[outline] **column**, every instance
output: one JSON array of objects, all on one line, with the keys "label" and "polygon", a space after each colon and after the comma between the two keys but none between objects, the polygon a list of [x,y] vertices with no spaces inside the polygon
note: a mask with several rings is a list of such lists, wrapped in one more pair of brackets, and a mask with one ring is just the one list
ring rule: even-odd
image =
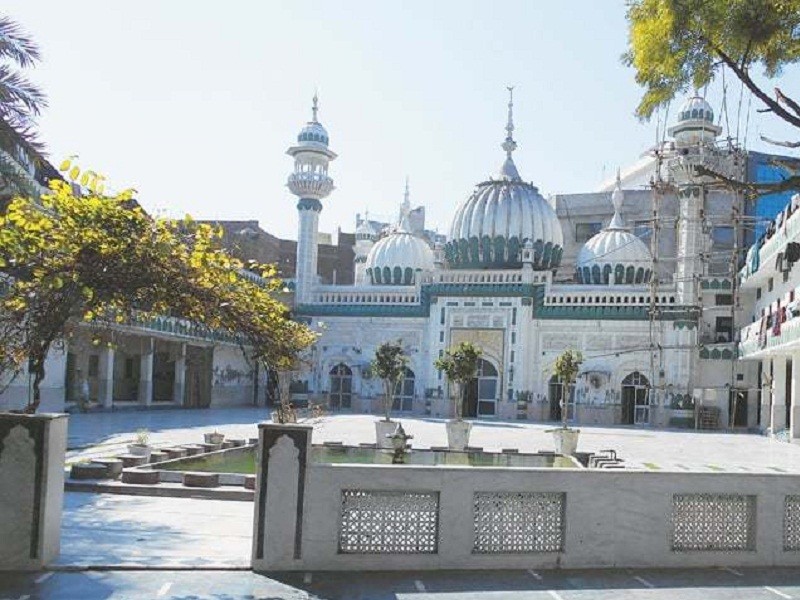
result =
[{"label": "column", "polygon": [[800,439],[800,353],[795,353],[792,358],[792,362],[791,401],[791,407],[789,428],[790,432],[790,440]]},{"label": "column", "polygon": [[113,405],[115,350],[110,346],[106,346],[101,349],[99,358],[98,381],[98,401],[106,408],[111,408]]},{"label": "column", "polygon": [[153,373],[154,351],[154,338],[148,338],[143,344],[143,349],[140,358],[140,371],[138,395],[138,399],[139,403],[149,407],[152,403],[153,391]]},{"label": "column", "polygon": [[770,430],[773,435],[779,431],[786,428],[786,360],[784,356],[778,356],[773,359],[773,379],[772,394],[773,398],[770,423]]},{"label": "column", "polygon": [[173,390],[173,402],[182,406],[184,405],[185,399],[185,385],[186,363],[186,343],[179,344],[178,352],[175,359],[175,372]]},{"label": "column", "polygon": [[766,382],[770,381],[771,373],[771,360],[766,359],[762,361],[761,380],[759,384],[761,392],[760,397],[760,428],[762,433],[768,433],[770,426],[771,402],[771,386]]}]

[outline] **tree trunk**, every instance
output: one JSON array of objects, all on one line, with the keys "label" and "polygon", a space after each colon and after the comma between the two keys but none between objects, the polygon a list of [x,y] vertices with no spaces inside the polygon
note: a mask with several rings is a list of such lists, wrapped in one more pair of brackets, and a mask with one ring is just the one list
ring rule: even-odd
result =
[{"label": "tree trunk", "polygon": [[390,415],[392,404],[392,383],[388,380],[383,380],[384,388],[383,409],[385,421],[390,421]]}]

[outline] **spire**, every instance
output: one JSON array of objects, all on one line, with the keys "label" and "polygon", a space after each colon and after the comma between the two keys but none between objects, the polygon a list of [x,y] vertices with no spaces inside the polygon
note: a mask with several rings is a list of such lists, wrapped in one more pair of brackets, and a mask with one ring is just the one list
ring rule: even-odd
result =
[{"label": "spire", "polygon": [[607,229],[625,229],[626,225],[621,215],[621,210],[624,199],[624,193],[621,184],[620,168],[617,168],[616,183],[611,198],[614,209],[614,214]]},{"label": "spire", "polygon": [[513,138],[514,125],[513,122],[513,86],[508,86],[507,88],[509,92],[508,113],[508,119],[506,129],[507,134],[504,142],[501,147],[506,151],[508,160],[511,159],[512,152],[516,149],[517,145]]},{"label": "spire", "polygon": [[316,123],[318,122],[317,118],[318,108],[318,95],[316,91],[313,97],[312,106],[312,122]]},{"label": "spire", "polygon": [[409,179],[406,175],[405,185],[404,198],[400,208],[398,222],[402,226],[403,221],[406,221],[411,209],[410,197],[409,184]]},{"label": "spire", "polygon": [[508,120],[506,126],[506,138],[501,146],[507,155],[499,175],[500,179],[511,180],[522,180],[512,158],[512,153],[518,147],[513,138],[514,125],[513,122],[513,86],[508,86],[509,95],[508,110]]}]

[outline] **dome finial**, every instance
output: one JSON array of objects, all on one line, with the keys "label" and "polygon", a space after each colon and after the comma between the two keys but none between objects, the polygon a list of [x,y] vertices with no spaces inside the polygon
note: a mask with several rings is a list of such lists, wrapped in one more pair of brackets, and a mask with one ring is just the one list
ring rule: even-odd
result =
[{"label": "dome finial", "polygon": [[508,119],[506,129],[507,134],[504,142],[501,147],[506,151],[508,157],[510,160],[512,152],[516,149],[517,145],[513,138],[514,125],[513,122],[513,92],[514,86],[507,86],[507,90],[509,91],[508,114]]},{"label": "dome finial", "polygon": [[312,120],[314,123],[318,122],[317,118],[318,108],[318,94],[316,90],[312,100]]},{"label": "dome finial", "polygon": [[617,171],[615,187],[612,193],[611,199],[614,210],[614,214],[609,224],[608,229],[625,229],[625,223],[621,215],[621,211],[624,200],[624,193],[622,189],[620,170],[618,166]]}]

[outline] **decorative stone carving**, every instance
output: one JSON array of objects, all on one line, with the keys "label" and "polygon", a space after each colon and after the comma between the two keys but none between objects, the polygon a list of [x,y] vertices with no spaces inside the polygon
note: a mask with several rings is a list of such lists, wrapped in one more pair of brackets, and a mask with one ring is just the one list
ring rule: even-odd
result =
[{"label": "decorative stone carving", "polygon": [[474,497],[474,526],[475,530],[473,554],[507,553],[563,552],[565,524],[565,493],[515,492],[475,492]]},{"label": "decorative stone carving", "polygon": [[35,514],[35,487],[36,467],[35,444],[27,429],[20,424],[11,428],[0,444],[0,516],[0,534],[2,538],[0,545],[0,564],[12,564],[23,558],[31,556],[32,534],[34,526],[34,519],[39,517]]},{"label": "decorative stone carving", "polygon": [[784,550],[789,551],[800,551],[800,495],[788,495],[785,500],[784,525]]},{"label": "decorative stone carving", "polygon": [[755,517],[756,497],[749,495],[717,494],[677,494],[673,496],[672,509],[672,551],[736,551],[755,549]]},{"label": "decorative stone carving", "polygon": [[378,491],[362,490],[343,490],[339,543],[339,553],[374,554],[435,554],[438,550],[439,492]]}]

